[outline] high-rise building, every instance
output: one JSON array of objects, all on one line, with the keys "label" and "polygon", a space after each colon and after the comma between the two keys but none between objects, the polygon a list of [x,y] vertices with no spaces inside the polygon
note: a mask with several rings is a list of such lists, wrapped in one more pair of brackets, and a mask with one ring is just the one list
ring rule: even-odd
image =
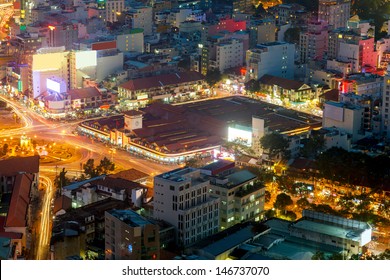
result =
[{"label": "high-rise building", "polygon": [[382,129],[383,135],[389,139],[390,139],[390,77],[389,66],[388,68],[387,74],[388,75],[384,76],[384,82],[382,98]]},{"label": "high-rise building", "polygon": [[169,223],[175,227],[176,231],[176,243],[180,246],[187,246],[194,243],[219,231],[219,198],[213,196],[209,194],[210,185],[210,181],[201,176],[201,170],[189,167],[177,169],[154,177],[154,218],[158,220],[162,220]]},{"label": "high-rise building", "polygon": [[109,260],[135,260],[156,259],[160,259],[160,245],[159,226],[149,221],[132,210],[111,210],[105,212],[105,258]]},{"label": "high-rise building", "polygon": [[251,22],[250,31],[250,47],[254,47],[258,44],[273,42],[274,42],[276,38],[275,37],[276,29],[275,20],[270,18],[266,18],[266,19],[259,20],[255,20]]},{"label": "high-rise building", "polygon": [[301,32],[300,35],[299,47],[300,51],[300,59],[301,63],[306,63],[312,60],[319,60],[323,59],[323,57],[327,49],[328,41],[328,28],[326,22],[313,21],[308,24],[308,30],[305,32]]},{"label": "high-rise building", "polygon": [[106,21],[109,22],[114,22],[118,21],[118,15],[123,11],[125,6],[124,1],[125,0],[106,0],[105,4],[106,16]]},{"label": "high-rise building", "polygon": [[131,29],[123,34],[119,35],[117,35],[116,39],[117,47],[120,51],[125,52],[136,52],[143,53],[144,51],[144,36],[143,29],[139,28],[135,28],[137,29]]},{"label": "high-rise building", "polygon": [[257,80],[266,74],[289,79],[293,79],[294,75],[294,65],[295,45],[283,42],[272,42],[258,45],[254,48],[247,51],[246,56],[246,63],[247,67],[246,78],[248,80],[253,79]]},{"label": "high-rise building", "polygon": [[347,26],[347,23],[350,17],[351,4],[351,0],[319,0],[318,17],[319,21],[323,21],[327,23],[334,29]]},{"label": "high-rise building", "polygon": [[130,10],[126,12],[125,21],[126,24],[129,24],[130,27],[134,29],[135,28],[142,28],[144,31],[144,36],[148,36],[153,34],[153,11],[152,7],[148,6],[138,6],[140,7],[135,7]]}]

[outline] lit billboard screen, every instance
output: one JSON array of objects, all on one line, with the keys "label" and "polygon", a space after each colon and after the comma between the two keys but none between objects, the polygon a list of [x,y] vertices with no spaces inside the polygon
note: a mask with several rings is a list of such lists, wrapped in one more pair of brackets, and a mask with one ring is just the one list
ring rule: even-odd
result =
[{"label": "lit billboard screen", "polygon": [[231,127],[229,127],[228,130],[228,141],[233,142],[231,141],[236,141],[241,142],[246,145],[251,146],[252,142],[252,133],[253,132],[244,130]]},{"label": "lit billboard screen", "polygon": [[46,82],[46,86],[48,90],[51,90],[58,93],[61,93],[61,87],[60,83],[51,79],[47,79]]},{"label": "lit billboard screen", "polygon": [[95,51],[84,51],[80,52],[77,52],[76,55],[76,69],[81,69],[87,67],[96,66],[97,64],[97,52]]}]

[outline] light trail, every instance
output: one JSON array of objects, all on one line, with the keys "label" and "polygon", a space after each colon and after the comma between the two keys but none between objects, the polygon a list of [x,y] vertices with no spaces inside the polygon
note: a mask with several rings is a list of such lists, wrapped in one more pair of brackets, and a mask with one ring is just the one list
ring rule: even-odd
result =
[{"label": "light trail", "polygon": [[40,175],[40,182],[45,188],[45,194],[42,203],[41,220],[38,243],[37,258],[39,260],[47,259],[48,255],[51,232],[51,219],[52,215],[51,210],[51,201],[54,195],[54,189],[52,180],[46,176]]}]

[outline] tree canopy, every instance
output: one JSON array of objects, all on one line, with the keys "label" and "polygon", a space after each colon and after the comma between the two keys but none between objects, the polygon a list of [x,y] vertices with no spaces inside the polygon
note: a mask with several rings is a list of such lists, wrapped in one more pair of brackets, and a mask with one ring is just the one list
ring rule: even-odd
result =
[{"label": "tree canopy", "polygon": [[104,157],[100,162],[99,166],[95,166],[95,164],[94,159],[88,159],[86,163],[84,165],[84,173],[91,178],[99,176],[103,174],[107,174],[109,171],[113,171],[115,168],[115,164],[112,162],[106,157]]},{"label": "tree canopy", "polygon": [[282,134],[276,133],[272,133],[264,136],[260,139],[260,144],[262,148],[268,150],[271,158],[275,158],[276,156],[280,154],[283,158],[287,158],[288,156],[288,149],[289,145],[288,140],[284,138]]},{"label": "tree canopy", "polygon": [[285,210],[286,207],[293,204],[293,202],[290,196],[284,193],[282,193],[277,195],[276,200],[274,204],[274,207],[280,210]]}]

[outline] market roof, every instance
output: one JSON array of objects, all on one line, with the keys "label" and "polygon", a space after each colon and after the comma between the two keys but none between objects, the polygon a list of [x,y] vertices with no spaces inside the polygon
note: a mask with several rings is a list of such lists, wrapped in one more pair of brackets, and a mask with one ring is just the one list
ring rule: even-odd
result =
[{"label": "market roof", "polygon": [[135,79],[129,81],[120,85],[119,87],[122,88],[133,91],[150,89],[151,88],[155,88],[178,84],[191,82],[203,80],[204,76],[197,72],[193,71],[189,71],[185,72],[180,72],[172,74],[166,74],[150,77]]}]

